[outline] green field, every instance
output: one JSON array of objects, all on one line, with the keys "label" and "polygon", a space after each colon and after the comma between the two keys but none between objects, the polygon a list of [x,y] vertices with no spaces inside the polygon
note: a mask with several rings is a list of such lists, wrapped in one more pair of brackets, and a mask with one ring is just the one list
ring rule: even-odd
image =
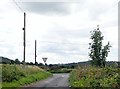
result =
[{"label": "green field", "polygon": [[52,76],[52,74],[46,71],[45,71],[42,69],[36,66],[25,66],[25,67],[22,65],[14,65],[5,64],[1,65],[0,66],[2,66],[2,76],[1,74],[2,78],[3,83],[2,81],[2,87],[18,87],[26,85],[31,83],[34,82],[44,79],[50,76]]},{"label": "green field", "polygon": [[49,72],[54,73],[70,73],[73,69],[61,68],[60,69],[56,69],[48,70]]},{"label": "green field", "polygon": [[73,87],[90,87],[96,89],[100,88],[99,89],[106,87],[114,88],[119,89],[120,89],[120,68],[112,68],[108,67],[104,68],[90,67],[80,67],[70,73],[70,79],[69,77],[70,85]]}]

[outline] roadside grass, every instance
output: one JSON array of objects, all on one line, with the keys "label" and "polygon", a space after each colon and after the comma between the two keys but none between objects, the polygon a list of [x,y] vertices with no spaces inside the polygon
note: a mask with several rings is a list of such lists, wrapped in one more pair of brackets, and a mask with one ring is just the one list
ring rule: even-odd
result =
[{"label": "roadside grass", "polygon": [[28,75],[38,73],[40,71],[42,71],[42,69],[36,66],[31,66],[25,65],[27,66],[19,65],[15,65],[17,64],[12,65],[8,64],[3,64],[2,67],[2,82],[11,82],[15,80],[19,80],[20,78],[28,76]]},{"label": "roadside grass", "polygon": [[36,66],[27,66],[24,68],[23,66],[19,65],[2,65],[2,74],[3,72],[2,76],[3,82],[0,84],[2,84],[2,88],[5,89],[7,88],[12,89],[14,86],[14,88],[17,87],[15,88],[19,87],[32,83],[46,78],[50,76],[52,76],[52,74],[48,72],[43,70],[40,68]]},{"label": "roadside grass", "polygon": [[10,82],[6,82],[2,83],[2,85],[3,89],[5,89],[9,87],[11,87],[11,89],[14,87],[15,88],[16,86],[16,88],[29,84],[43,79],[48,78],[46,77],[53,75],[48,72],[42,71],[35,74],[32,74],[20,79],[17,81]]},{"label": "roadside grass", "polygon": [[81,67],[77,68],[78,69],[72,71],[70,74],[69,80],[70,82],[71,87],[90,87],[95,89],[100,88],[107,87],[120,89],[120,68],[114,68],[108,67],[104,68],[90,67]]}]

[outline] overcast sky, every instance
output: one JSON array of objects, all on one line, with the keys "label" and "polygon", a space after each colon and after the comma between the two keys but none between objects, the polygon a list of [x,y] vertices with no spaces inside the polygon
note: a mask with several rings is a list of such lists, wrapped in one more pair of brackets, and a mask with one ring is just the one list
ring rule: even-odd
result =
[{"label": "overcast sky", "polygon": [[48,57],[47,63],[49,64],[60,63],[68,63],[75,62],[86,61],[90,59],[88,55],[89,51],[89,45],[87,45],[91,42],[90,37],[90,31],[95,30],[98,24],[104,37],[103,45],[104,44],[105,45],[109,40],[112,47],[110,50],[111,51],[108,56],[107,61],[117,61],[118,59],[118,0],[77,0],[74,2],[70,1],[62,2],[64,1],[54,2],[53,0],[49,0],[52,2],[44,2],[37,0],[36,2],[32,2],[32,0],[29,1],[31,2],[22,2],[22,0],[2,0],[0,3],[0,56],[9,57],[7,58],[13,59],[13,60],[17,58],[21,61],[23,60],[23,29],[22,31],[23,25],[23,17],[24,13],[22,12],[26,12],[26,37],[27,42],[26,53],[26,61],[29,62],[34,62],[34,41],[37,40],[37,62],[41,62],[43,63],[42,57]]}]

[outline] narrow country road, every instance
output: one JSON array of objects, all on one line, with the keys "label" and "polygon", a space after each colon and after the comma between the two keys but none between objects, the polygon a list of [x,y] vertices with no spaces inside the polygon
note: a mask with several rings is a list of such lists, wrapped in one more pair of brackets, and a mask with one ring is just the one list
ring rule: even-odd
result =
[{"label": "narrow country road", "polygon": [[23,89],[28,88],[26,87],[32,88],[32,87],[40,89],[42,89],[40,88],[44,89],[48,87],[69,87],[68,81],[69,75],[68,73],[64,73],[60,74],[53,74],[53,76],[44,80],[40,81],[36,83],[34,83],[24,87],[25,88],[21,88]]}]

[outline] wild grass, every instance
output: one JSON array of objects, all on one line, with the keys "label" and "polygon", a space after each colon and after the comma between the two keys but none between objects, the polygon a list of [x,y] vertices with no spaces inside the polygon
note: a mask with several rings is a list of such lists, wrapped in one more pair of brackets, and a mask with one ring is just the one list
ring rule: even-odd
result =
[{"label": "wild grass", "polygon": [[3,88],[8,87],[17,87],[24,86],[22,85],[33,83],[31,82],[39,81],[39,80],[47,78],[47,77],[52,75],[51,73],[47,72],[36,66],[25,66],[25,67],[22,65],[13,65],[6,64],[2,65],[2,81],[3,79],[2,83],[2,87],[5,87]]},{"label": "wild grass", "polygon": [[69,80],[70,80],[70,85],[73,87],[91,87],[97,89],[95,88],[102,87],[109,87],[116,88],[120,88],[120,68],[115,68],[117,69],[109,67],[104,68],[90,67],[80,67],[75,70],[71,72]]}]

